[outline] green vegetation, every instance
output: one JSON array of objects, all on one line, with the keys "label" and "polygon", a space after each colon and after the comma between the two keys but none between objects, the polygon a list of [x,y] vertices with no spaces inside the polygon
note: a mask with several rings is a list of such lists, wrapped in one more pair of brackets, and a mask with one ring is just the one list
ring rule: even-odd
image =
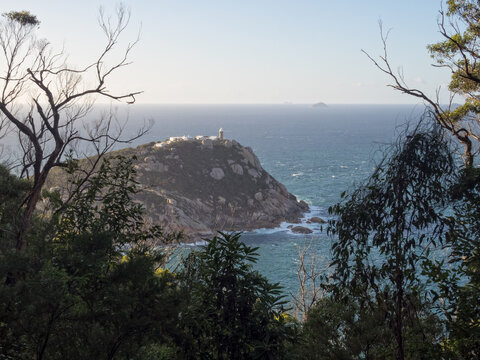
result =
[{"label": "green vegetation", "polygon": [[[342,202],[330,208],[334,219],[329,222],[328,231],[333,237],[331,276],[322,276],[323,296],[317,297],[302,323],[290,317],[279,284],[272,284],[251,267],[257,259],[256,249],[241,243],[239,234],[220,233],[186,257],[176,274],[161,267],[165,262],[165,248],[154,244],[169,244],[175,237],[143,222],[143,208],[131,199],[137,191],[136,174],[131,158],[111,156],[95,163],[96,171],[80,178],[78,161],[62,158],[62,165],[69,173],[72,192],[65,198],[54,192],[32,190],[39,181],[18,178],[0,165],[0,359],[388,359],[479,359],[480,352],[480,171],[474,167],[472,145],[475,133],[457,126],[478,116],[477,42],[479,38],[480,6],[478,2],[450,0],[448,15],[467,23],[466,30],[430,47],[437,60],[453,69],[451,89],[467,96],[466,104],[454,110],[445,111],[430,101],[434,112],[412,131],[401,137],[365,184],[343,196]],[[25,25],[38,25],[36,18],[26,12],[5,14],[8,20]],[[449,132],[465,146],[464,164],[459,166]],[[422,98],[422,93],[402,88],[397,84],[396,88]],[[34,209],[25,222],[25,208]]]},{"label": "green vegetation", "polygon": [[[438,21],[439,32],[444,40],[428,46],[431,56],[435,61],[434,66],[450,69],[452,76],[449,86],[450,94],[450,101],[445,104],[440,103],[439,96],[433,97],[429,96],[416,87],[409,87],[406,83],[402,71],[395,71],[388,57],[387,48],[388,32],[380,31],[383,44],[384,52],[377,60],[364,51],[378,69],[389,76],[392,82],[389,86],[403,93],[422,100],[427,104],[433,120],[455,139],[463,148],[462,157],[467,168],[473,167],[479,138],[478,127],[478,116],[480,112],[480,46],[479,42],[480,32],[480,3],[475,0],[448,0],[446,13],[442,8]],[[459,106],[454,103],[460,95],[463,104]]]},{"label": "green vegetation", "polygon": [[[154,272],[162,254],[145,246],[148,240],[162,235],[157,228],[144,229],[141,220],[142,210],[129,199],[134,190],[133,173],[129,161],[118,161],[114,168],[110,162],[105,161],[97,174],[89,179],[88,191],[77,194],[60,215],[46,221],[38,218],[28,233],[29,246],[24,254],[19,254],[12,248],[0,253],[0,273],[3,277],[0,293],[0,352],[4,358],[47,359],[125,358],[137,353],[140,348],[159,341],[171,335],[164,329],[175,327],[170,313],[175,311],[179,298],[170,276],[159,276]],[[8,273],[16,274],[15,282],[7,285]],[[102,206],[96,206],[100,198]]]},{"label": "green vegetation", "polygon": [[285,303],[282,299],[280,285],[270,284],[268,280],[252,269],[252,264],[257,259],[256,248],[251,248],[240,242],[240,233],[231,235],[220,233],[220,237],[215,237],[199,252],[194,252],[190,255],[180,276],[186,300],[186,306],[180,320],[183,335],[182,348],[186,358],[211,359],[285,359],[285,346],[295,338],[295,322],[282,314],[282,307]]},{"label": "green vegetation", "polygon": [[[359,344],[371,344],[368,348],[357,348],[357,356],[371,358],[385,357],[398,359],[415,358],[420,352],[429,358],[437,358],[440,345],[437,341],[442,329],[434,325],[440,323],[440,318],[433,310],[433,299],[429,298],[424,278],[419,277],[426,254],[434,250],[441,237],[441,233],[445,228],[443,210],[448,201],[448,190],[454,169],[449,144],[444,141],[439,128],[418,128],[400,141],[386,160],[374,173],[365,185],[355,190],[341,203],[331,208],[331,212],[337,217],[329,223],[329,231],[338,237],[332,246],[334,273],[325,285],[329,289],[331,298],[342,304],[339,312],[351,317],[346,326],[347,333],[359,328],[366,328],[361,333],[365,340]],[[351,310],[359,317],[351,316]]]},{"label": "green vegetation", "polygon": [[336,237],[333,246],[333,274],[322,282],[326,293],[310,310],[302,331],[302,345],[298,351],[304,359],[477,359],[480,353],[480,332],[479,233],[478,220],[480,215],[479,198],[479,173],[477,169],[456,166],[452,159],[452,145],[445,138],[437,126],[423,128],[419,127],[399,140],[397,145],[365,184],[344,197],[343,201],[330,209],[335,218],[329,224],[329,232]]},{"label": "green vegetation", "polygon": [[34,14],[33,16],[30,12],[26,11],[10,11],[12,12],[5,13],[2,15],[11,21],[16,22],[23,26],[35,26],[40,24],[40,22]]},{"label": "green vegetation", "polygon": [[[120,157],[103,161],[98,171],[89,178],[84,191],[76,193],[67,205],[55,194],[45,194],[51,216],[43,218],[37,216],[26,234],[29,245],[23,255],[16,252],[13,244],[2,249],[0,256],[0,271],[2,283],[0,287],[0,354],[2,359],[175,359],[226,359],[281,358],[295,334],[295,322],[281,312],[283,303],[278,284],[271,284],[251,267],[257,256],[255,250],[239,242],[239,234],[214,237],[207,246],[190,254],[181,272],[174,274],[159,267],[164,261],[161,248],[151,248],[151,242],[167,243],[171,238],[156,227],[146,227],[142,220],[143,209],[130,198],[136,191],[135,173],[131,161]],[[2,168],[0,183],[9,185],[1,195],[5,202],[14,201],[27,184],[18,180]],[[2,236],[14,221],[8,213],[2,212]],[[58,213],[49,208],[62,209]]]},{"label": "green vegetation", "polygon": [[[65,204],[56,193],[44,193],[44,210],[37,213],[25,235],[29,245],[23,254],[16,253],[14,243],[5,242],[0,255],[0,273],[3,277],[0,289],[0,352],[4,358],[37,359],[91,358],[172,359],[416,359],[420,353],[425,358],[476,359],[479,347],[478,214],[480,210],[478,171],[455,167],[450,148],[437,126],[417,128],[399,141],[365,185],[355,190],[330,210],[337,216],[329,225],[329,230],[336,238],[333,247],[333,275],[323,280],[324,296],[319,298],[310,310],[304,323],[300,323],[285,313],[285,302],[278,284],[271,284],[251,267],[257,258],[256,249],[241,243],[239,234],[219,234],[187,257],[176,275],[159,267],[165,260],[161,247],[152,248],[151,243],[168,243],[172,238],[156,227],[146,227],[142,220],[143,209],[130,198],[137,191],[132,161],[118,156],[103,160],[97,172],[87,179],[83,191],[76,192]],[[1,195],[5,206],[27,191],[31,183],[19,180],[3,168],[0,181],[5,187]],[[8,237],[8,230],[17,223],[18,214],[7,211],[2,207],[2,236]],[[433,255],[439,251],[449,251],[435,262]],[[70,162],[73,174],[77,163]]]}]

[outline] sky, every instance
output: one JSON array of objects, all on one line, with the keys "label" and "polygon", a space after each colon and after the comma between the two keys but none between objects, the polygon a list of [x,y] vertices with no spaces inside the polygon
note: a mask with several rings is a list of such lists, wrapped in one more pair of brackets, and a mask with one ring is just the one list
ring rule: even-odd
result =
[{"label": "sky", "polygon": [[[418,100],[388,88],[389,78],[378,70],[360,50],[364,49],[375,58],[382,53],[378,21],[382,21],[385,29],[391,29],[388,44],[390,61],[395,69],[401,69],[408,86],[416,87],[433,97],[439,87],[446,89],[451,74],[445,69],[434,68],[426,46],[441,40],[437,23],[442,0],[241,0],[128,0],[123,2],[131,12],[130,22],[119,45],[122,49],[140,33],[140,40],[131,53],[132,64],[116,73],[108,85],[112,93],[144,91],[137,99],[137,103],[160,104],[279,104],[283,103],[306,104],[320,102],[331,104],[418,104]],[[92,62],[101,50],[105,40],[97,22],[99,7],[103,7],[106,14],[112,14],[118,2],[107,0],[66,1],[62,0],[0,0],[2,13],[14,10],[28,10],[41,21],[37,36],[49,40],[55,50],[64,47],[69,56],[69,63],[78,67]]]}]

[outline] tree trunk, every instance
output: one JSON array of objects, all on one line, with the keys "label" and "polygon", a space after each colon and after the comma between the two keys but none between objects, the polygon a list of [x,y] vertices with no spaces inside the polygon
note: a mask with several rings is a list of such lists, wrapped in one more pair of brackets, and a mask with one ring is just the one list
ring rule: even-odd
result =
[{"label": "tree trunk", "polygon": [[403,276],[398,272],[396,282],[397,291],[396,302],[396,316],[395,333],[397,344],[397,353],[396,360],[404,360],[405,356],[404,352],[403,331],[403,319],[402,315],[403,311],[402,312],[403,305],[402,307],[403,297],[403,285],[402,287],[403,280]]},{"label": "tree trunk", "polygon": [[24,238],[25,234],[29,227],[37,203],[40,197],[41,192],[45,179],[42,177],[37,183],[32,190],[27,202],[25,210],[22,215],[20,225],[16,235],[16,251],[21,254],[25,251],[26,243]]}]

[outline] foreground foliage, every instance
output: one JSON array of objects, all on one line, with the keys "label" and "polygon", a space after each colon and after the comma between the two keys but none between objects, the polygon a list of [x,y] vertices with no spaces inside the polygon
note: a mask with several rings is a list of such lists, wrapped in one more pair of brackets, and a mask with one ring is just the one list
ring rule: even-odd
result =
[{"label": "foreground foliage", "polygon": [[309,311],[303,330],[302,340],[295,354],[305,359],[477,359],[480,353],[480,285],[479,281],[480,251],[478,219],[480,215],[480,172],[474,169],[457,167],[452,158],[452,148],[438,127],[421,126],[402,137],[366,183],[345,196],[342,202],[331,208],[334,219],[330,221],[328,230],[335,238],[332,246],[333,260],[333,275],[322,283],[327,294]]},{"label": "foreground foliage", "polygon": [[[14,242],[3,246],[0,255],[0,273],[3,277],[0,287],[0,359],[260,359],[277,359],[283,357],[286,347],[293,339],[296,329],[291,318],[281,312],[283,301],[278,284],[271,284],[251,267],[257,256],[255,250],[240,242],[240,234],[221,234],[209,241],[207,245],[191,253],[178,275],[158,267],[165,261],[161,249],[151,248],[152,240],[170,240],[158,227],[146,227],[142,220],[143,212],[141,206],[131,201],[131,195],[136,191],[135,174],[131,161],[122,158],[104,159],[98,172],[89,178],[84,191],[76,193],[67,205],[54,194],[48,194],[50,205],[43,214],[50,213],[49,218],[35,218],[35,224],[28,232],[28,246],[24,254],[16,253]],[[1,194],[5,205],[17,199],[17,192],[29,185],[3,170],[0,174],[0,183],[9,185]],[[3,209],[1,214],[2,238],[15,217]],[[8,282],[13,272],[16,281]]]},{"label": "foreground foliage", "polygon": [[249,247],[240,241],[240,234],[221,234],[208,241],[207,245],[198,252],[191,253],[181,276],[186,300],[185,310],[181,315],[180,323],[183,337],[182,347],[186,358],[209,359],[281,359],[285,357],[285,346],[295,338],[295,322],[281,312],[284,303],[279,284],[273,284],[251,268],[257,257],[256,248]]},{"label": "foreground foliage", "polygon": [[436,244],[438,233],[442,228],[442,210],[449,201],[445,194],[454,168],[449,145],[443,140],[441,132],[437,127],[423,129],[417,129],[400,141],[385,164],[381,164],[370,178],[366,185],[355,190],[345,202],[332,207],[331,212],[338,217],[330,225],[329,232],[339,237],[332,247],[335,270],[333,277],[333,291],[335,296],[350,297],[358,301],[361,310],[371,308],[373,313],[380,308],[385,318],[385,329],[391,332],[392,339],[396,344],[397,359],[405,359],[408,346],[406,340],[408,328],[417,326],[424,316],[422,307],[417,306],[422,299],[422,281],[418,277],[422,258],[421,254]]},{"label": "foreground foliage", "polygon": [[30,231],[29,247],[25,254],[20,255],[12,249],[2,252],[0,256],[0,275],[13,270],[18,275],[15,284],[0,286],[0,353],[3,358],[40,359],[107,359],[131,357],[147,344],[165,341],[174,326],[171,312],[175,312],[179,302],[172,276],[166,275],[158,276],[155,272],[161,253],[145,247],[144,242],[152,237],[162,236],[157,229],[144,229],[141,220],[142,212],[140,207],[130,201],[130,194],[135,191],[134,174],[129,161],[120,161],[114,166],[109,161],[105,161],[97,174],[89,180],[88,190],[77,195],[60,216],[54,217],[51,224],[44,223],[34,232]]}]

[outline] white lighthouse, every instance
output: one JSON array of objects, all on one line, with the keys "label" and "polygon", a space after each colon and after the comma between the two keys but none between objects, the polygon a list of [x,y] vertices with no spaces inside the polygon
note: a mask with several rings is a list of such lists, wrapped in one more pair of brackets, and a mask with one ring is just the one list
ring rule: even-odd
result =
[{"label": "white lighthouse", "polygon": [[219,137],[218,135],[219,140],[223,140],[223,128],[220,128],[219,131]]}]

